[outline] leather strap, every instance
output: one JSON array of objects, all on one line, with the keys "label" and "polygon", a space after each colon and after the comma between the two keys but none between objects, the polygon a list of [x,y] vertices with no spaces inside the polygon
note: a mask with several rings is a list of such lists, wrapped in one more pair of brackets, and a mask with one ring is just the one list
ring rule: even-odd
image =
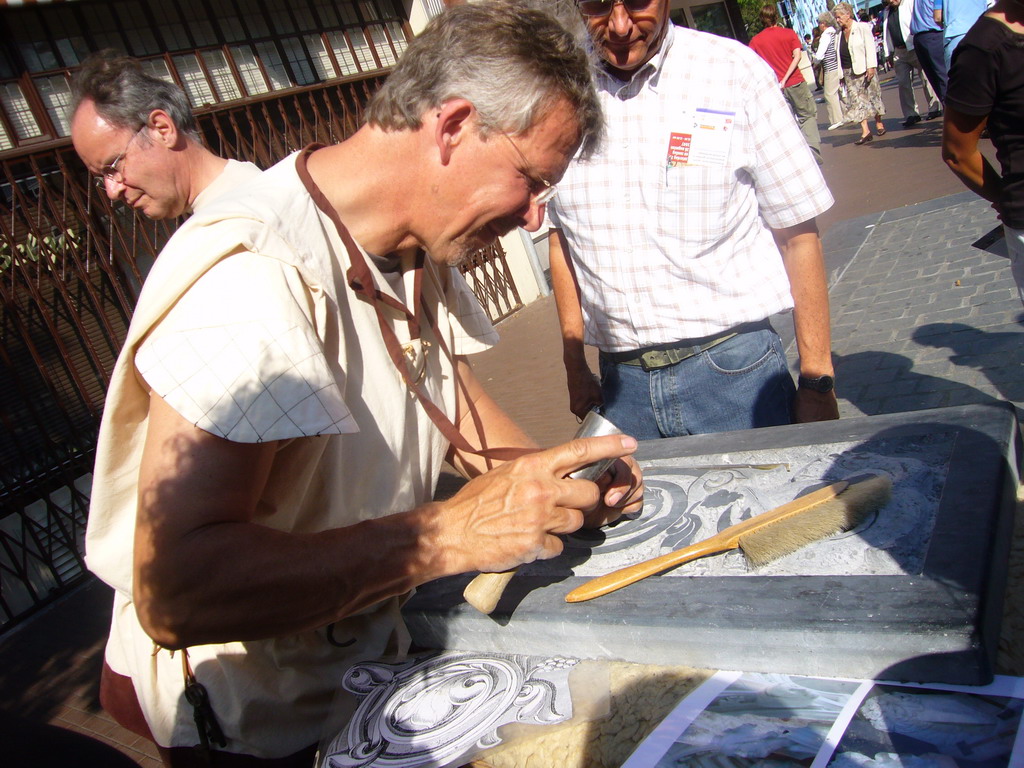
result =
[{"label": "leather strap", "polygon": [[460,451],[499,461],[511,460],[537,451],[531,448],[473,448],[449,418],[426,394],[411,374],[400,343],[385,315],[384,306],[389,307],[401,313],[409,324],[411,338],[419,338],[421,330],[418,316],[421,311],[429,324],[439,348],[450,360],[454,360],[438,329],[436,321],[422,301],[422,277],[426,256],[421,248],[416,255],[414,284],[412,302],[413,310],[378,289],[363,255],[335,210],[309,175],[306,165],[310,154],[323,146],[312,144],[304,149],[297,159],[297,170],[317,206],[331,219],[348,253],[351,265],[346,274],[349,287],[374,308],[383,339],[391,360],[432,421],[450,443]]}]

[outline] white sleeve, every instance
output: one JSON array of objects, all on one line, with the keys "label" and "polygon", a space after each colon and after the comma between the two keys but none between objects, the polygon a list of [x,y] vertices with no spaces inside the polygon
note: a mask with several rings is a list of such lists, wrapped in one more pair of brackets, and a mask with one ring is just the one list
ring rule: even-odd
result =
[{"label": "white sleeve", "polygon": [[273,259],[245,252],[227,257],[205,273],[173,307],[142,344],[136,356],[136,367],[149,386],[183,417],[205,431],[235,442],[251,443],[307,436],[358,432],[358,428],[343,399],[336,376],[316,332],[317,295],[304,284],[294,268]]},{"label": "white sleeve", "polygon": [[770,70],[751,67],[745,118],[752,134],[754,163],[750,170],[753,176],[759,211],[770,228],[777,229],[792,226],[807,221],[828,209],[834,201],[816,162]]}]

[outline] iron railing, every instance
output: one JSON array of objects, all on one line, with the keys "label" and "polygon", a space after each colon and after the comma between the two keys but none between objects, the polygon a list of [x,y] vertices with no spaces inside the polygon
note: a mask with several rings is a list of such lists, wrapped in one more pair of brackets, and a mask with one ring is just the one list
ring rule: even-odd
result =
[{"label": "iron railing", "polygon": [[469,285],[492,321],[496,322],[509,316],[523,306],[520,296],[507,262],[506,255],[499,242],[495,241],[492,245],[478,251],[458,267],[466,278]]}]

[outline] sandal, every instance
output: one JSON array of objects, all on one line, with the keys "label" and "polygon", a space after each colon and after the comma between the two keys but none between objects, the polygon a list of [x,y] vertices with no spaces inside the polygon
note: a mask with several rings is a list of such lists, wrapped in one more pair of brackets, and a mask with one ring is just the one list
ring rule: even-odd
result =
[{"label": "sandal", "polygon": [[853,143],[859,146],[868,143],[872,141],[874,135],[870,134],[863,136],[858,140]]}]

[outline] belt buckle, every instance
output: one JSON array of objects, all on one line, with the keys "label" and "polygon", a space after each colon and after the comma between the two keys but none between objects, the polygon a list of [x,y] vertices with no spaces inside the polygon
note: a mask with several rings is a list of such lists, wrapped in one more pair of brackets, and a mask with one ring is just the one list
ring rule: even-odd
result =
[{"label": "belt buckle", "polygon": [[640,355],[641,368],[646,372],[666,367],[674,364],[678,362],[682,359],[676,354],[672,354],[678,350],[650,350]]}]

